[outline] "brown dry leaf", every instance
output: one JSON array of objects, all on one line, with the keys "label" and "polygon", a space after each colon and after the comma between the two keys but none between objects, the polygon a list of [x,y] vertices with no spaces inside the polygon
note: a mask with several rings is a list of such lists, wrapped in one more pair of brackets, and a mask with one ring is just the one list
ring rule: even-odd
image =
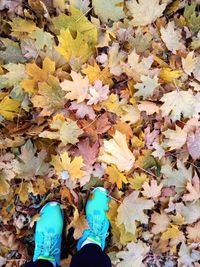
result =
[{"label": "brown dry leaf", "polygon": [[28,202],[29,197],[29,193],[32,192],[33,192],[33,186],[31,182],[23,182],[23,180],[17,189],[16,188],[16,193],[19,197],[19,198],[22,203],[26,203],[27,200]]},{"label": "brown dry leaf", "polygon": [[47,153],[44,150],[39,152],[35,157],[36,149],[33,145],[30,139],[26,142],[26,144],[21,147],[21,153],[15,161],[14,164],[14,169],[17,175],[22,179],[29,180],[37,176],[41,175],[45,175],[48,173],[49,169],[49,163],[45,163],[45,158]]},{"label": "brown dry leaf", "polygon": [[15,234],[9,231],[5,231],[0,233],[0,243],[4,246],[10,249],[11,250],[17,250],[21,255],[23,259],[28,260],[29,258],[27,250],[24,244],[16,238]]},{"label": "brown dry leaf", "polygon": [[72,221],[71,222],[67,227],[67,229],[70,229],[72,226],[74,229],[73,238],[74,236],[75,240],[78,240],[82,235],[84,230],[89,229],[89,226],[86,219],[84,214],[79,214],[79,213],[76,207],[73,208],[75,208],[74,212],[74,216]]}]

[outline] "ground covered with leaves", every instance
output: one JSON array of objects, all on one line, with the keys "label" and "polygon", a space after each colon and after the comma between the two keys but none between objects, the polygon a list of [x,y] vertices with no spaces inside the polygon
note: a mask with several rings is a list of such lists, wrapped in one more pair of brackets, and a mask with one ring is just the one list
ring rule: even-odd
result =
[{"label": "ground covered with leaves", "polygon": [[166,0],[91,0],[28,0],[0,0],[0,125],[1,129],[0,138],[0,266],[18,266],[32,257],[34,246],[34,222],[37,221],[40,208],[48,201],[55,200],[60,202],[64,210],[66,224],[63,236],[62,266],[68,266],[71,256],[75,251],[76,241],[88,227],[84,214],[84,206],[90,191],[97,186],[103,186],[108,189],[111,197],[109,216],[111,227],[106,250],[112,260],[113,266],[120,267],[160,266],[171,267],[175,266],[200,267],[200,171],[200,122],[199,118],[200,104],[200,1]]}]

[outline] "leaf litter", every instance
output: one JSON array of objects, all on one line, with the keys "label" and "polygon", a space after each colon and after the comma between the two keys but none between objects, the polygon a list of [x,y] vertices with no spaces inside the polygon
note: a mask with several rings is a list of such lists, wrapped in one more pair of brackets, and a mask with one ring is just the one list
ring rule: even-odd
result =
[{"label": "leaf litter", "polygon": [[39,217],[39,210],[47,201],[56,200],[62,204],[66,225],[63,242],[62,266],[66,266],[75,250],[76,241],[88,226],[84,214],[84,208],[88,195],[95,186],[103,186],[108,189],[111,200],[108,215],[111,225],[106,251],[110,256],[114,267],[165,266],[200,267],[199,231],[200,227],[200,160],[199,132],[200,128],[199,116],[200,106],[200,24],[199,1],[144,0],[110,1],[87,0],[27,1],[4,1],[0,3],[1,24],[0,31],[0,146],[1,150],[0,159],[0,266],[18,266],[32,257],[34,245],[34,223]]}]

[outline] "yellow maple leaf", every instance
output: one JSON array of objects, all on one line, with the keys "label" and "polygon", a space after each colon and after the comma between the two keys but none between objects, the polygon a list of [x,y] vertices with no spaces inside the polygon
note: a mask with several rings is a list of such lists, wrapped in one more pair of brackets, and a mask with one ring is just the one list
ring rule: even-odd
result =
[{"label": "yellow maple leaf", "polygon": [[94,66],[90,65],[89,65],[85,68],[84,68],[82,72],[87,75],[91,84],[95,83],[96,80],[101,80],[104,85],[106,84],[111,85],[113,84],[112,77],[112,76],[109,71],[108,67],[105,67],[102,71],[99,66],[95,61]]},{"label": "yellow maple leaf", "polygon": [[172,239],[174,239],[178,237],[180,235],[181,231],[179,230],[177,225],[175,225],[171,224],[169,228],[168,226],[168,228],[163,234],[162,232],[161,239],[162,240],[166,240],[174,238]]},{"label": "yellow maple leaf", "polygon": [[23,80],[20,84],[25,91],[32,93],[36,93],[38,89],[38,83],[41,82],[46,82],[51,75],[55,72],[55,62],[50,59],[48,57],[43,60],[42,68],[41,68],[34,63],[28,63],[26,66],[26,73],[32,78]]},{"label": "yellow maple leaf", "polygon": [[131,185],[132,188],[136,190],[140,190],[141,189],[144,182],[149,180],[149,179],[145,173],[142,173],[140,174],[136,172],[134,172],[134,176],[128,179],[128,181]]},{"label": "yellow maple leaf", "polygon": [[75,240],[78,240],[82,235],[84,231],[84,230],[89,229],[89,226],[87,221],[85,217],[85,215],[81,214],[80,215],[78,210],[75,205],[74,207],[76,209],[74,210],[73,219],[69,225],[67,226],[67,230],[71,228],[72,226],[74,229],[74,231],[73,236]]},{"label": "yellow maple leaf", "polygon": [[0,103],[0,113],[4,118],[8,120],[12,120],[17,116],[19,112],[20,102],[16,100],[12,99],[8,96],[5,96]]},{"label": "yellow maple leaf", "polygon": [[69,29],[73,37],[75,37],[77,33],[77,32],[81,33],[86,42],[91,45],[95,45],[97,42],[97,33],[98,35],[97,27],[90,21],[88,19],[83,13],[80,9],[76,9],[75,7],[71,6],[70,7],[70,11],[71,15],[67,15],[63,13],[61,13],[58,17],[54,17],[52,20],[53,24],[56,29],[56,30]]},{"label": "yellow maple leaf", "polygon": [[183,71],[179,70],[173,70],[170,68],[162,68],[159,75],[159,78],[163,80],[162,81],[166,83],[171,82],[172,82],[176,79],[180,77],[183,73]]},{"label": "yellow maple leaf", "polygon": [[10,184],[9,183],[4,177],[0,176],[0,196],[3,197],[1,196],[6,196],[9,192],[10,188]]},{"label": "yellow maple leaf", "polygon": [[33,191],[33,187],[31,182],[30,181],[28,182],[22,182],[17,189],[15,193],[17,193],[19,197],[21,202],[24,203],[29,199],[28,194],[28,193]]},{"label": "yellow maple leaf", "polygon": [[39,83],[38,86],[38,94],[34,95],[31,100],[35,108],[36,107],[42,108],[42,111],[40,112],[40,116],[50,116],[51,114],[56,112],[63,108],[65,103],[64,95],[65,95],[59,84],[59,80],[55,77],[54,76],[50,76],[48,80],[44,82]]},{"label": "yellow maple leaf", "polygon": [[109,164],[115,164],[121,172],[122,171],[128,171],[132,168],[135,161],[135,158],[132,152],[129,150],[126,139],[126,135],[118,131],[116,131],[114,137],[108,141],[104,139],[104,143],[100,150],[100,155],[98,159]]},{"label": "yellow maple leaf", "polygon": [[17,17],[12,19],[12,22],[8,22],[10,21],[6,22],[9,23],[12,28],[12,33],[11,35],[17,38],[21,38],[22,37],[24,33],[29,33],[33,32],[36,28],[36,23],[31,20],[23,19],[19,17]]},{"label": "yellow maple leaf", "polygon": [[54,156],[53,154],[51,163],[54,167],[59,176],[60,176],[62,171],[67,171],[69,175],[72,180],[76,180],[79,179],[85,175],[87,173],[80,168],[84,167],[83,159],[81,156],[75,157],[72,161],[68,154],[66,151],[62,153],[62,154]]},{"label": "yellow maple leaf", "polygon": [[59,36],[58,37],[59,41],[59,45],[56,49],[70,64],[72,66],[76,69],[79,68],[81,64],[86,62],[92,53],[94,49],[94,47],[89,44],[84,38],[84,34],[77,32],[77,34],[75,38],[74,39],[69,29],[64,30],[62,29]]},{"label": "yellow maple leaf", "polygon": [[83,132],[83,130],[79,128],[76,122],[70,119],[65,120],[65,119],[62,115],[58,114],[53,119],[50,124],[50,129],[55,131],[50,131],[46,130],[39,134],[40,137],[52,139],[56,139],[61,141],[63,145],[65,145],[69,143],[74,144],[75,144],[79,141],[78,138]]},{"label": "yellow maple leaf", "polygon": [[108,166],[106,170],[106,174],[108,174],[108,178],[111,183],[116,183],[118,188],[121,189],[122,187],[122,183],[126,183],[125,184],[128,182],[125,175],[118,170],[115,165],[111,164],[111,166]]}]

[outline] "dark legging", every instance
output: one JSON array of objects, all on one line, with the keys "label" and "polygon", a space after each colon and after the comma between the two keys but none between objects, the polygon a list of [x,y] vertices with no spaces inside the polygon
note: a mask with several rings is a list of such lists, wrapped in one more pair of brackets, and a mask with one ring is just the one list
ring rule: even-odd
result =
[{"label": "dark legging", "polygon": [[[83,248],[74,255],[71,262],[70,267],[112,267],[110,259],[101,249],[98,245],[94,244],[88,244],[84,246],[83,247]],[[34,262],[32,261],[31,261],[25,264],[23,267],[53,267],[52,263],[46,260],[38,260]]]}]

